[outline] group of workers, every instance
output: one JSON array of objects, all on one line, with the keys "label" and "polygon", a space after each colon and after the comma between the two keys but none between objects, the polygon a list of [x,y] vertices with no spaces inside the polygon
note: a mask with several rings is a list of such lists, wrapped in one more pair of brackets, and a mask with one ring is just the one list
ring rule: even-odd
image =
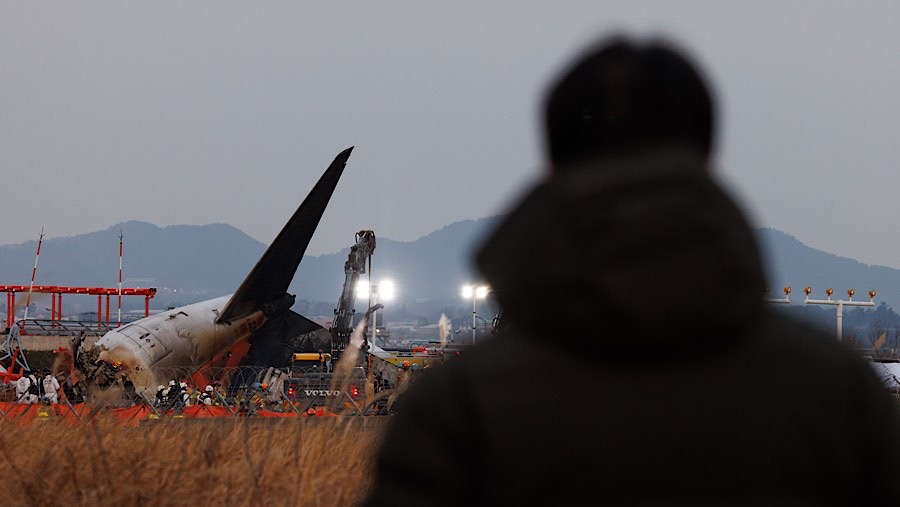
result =
[{"label": "group of workers", "polygon": [[257,382],[250,385],[248,389],[242,389],[233,393],[222,393],[219,384],[213,385],[206,385],[204,389],[200,390],[191,386],[185,381],[177,381],[173,379],[169,381],[167,386],[159,385],[153,403],[154,407],[179,408],[196,405],[219,406],[225,405],[252,409],[269,408],[281,401],[279,396],[271,389],[269,384]]},{"label": "group of workers", "polygon": [[[265,409],[271,411],[287,411],[296,410],[282,399],[279,383],[267,383],[255,382],[239,389],[226,390],[218,383],[207,385],[202,389],[191,385],[187,381],[173,378],[164,385],[157,386],[154,399],[148,400],[155,408],[178,409],[193,405],[228,406],[251,412]],[[39,371],[25,371],[19,380],[15,382],[16,403],[33,404],[39,403],[56,404],[63,398],[68,399],[74,404],[79,397],[77,392],[71,395],[67,389],[56,376],[52,375],[49,367]],[[375,394],[385,391],[391,391],[396,387],[406,386],[420,370],[419,365],[404,360],[399,367],[392,381],[382,377],[382,371],[376,372],[373,379]],[[121,385],[123,389],[123,402],[126,398],[129,403],[140,404],[147,399],[135,392],[134,383],[125,375],[117,376],[109,386]],[[400,394],[404,389],[397,389],[394,394]],[[396,395],[390,401],[396,401]]]},{"label": "group of workers", "polygon": [[61,386],[59,380],[51,372],[49,368],[45,368],[38,374],[29,370],[24,371],[22,376],[15,382],[16,402],[22,404],[35,404],[39,403],[54,404],[58,403],[59,399],[59,393]]},{"label": "group of workers", "polygon": [[174,379],[169,381],[168,386],[158,385],[153,406],[158,407],[182,407],[194,405],[218,405],[221,396],[212,385],[207,385],[202,392],[189,387],[188,383],[184,381],[178,382]]}]

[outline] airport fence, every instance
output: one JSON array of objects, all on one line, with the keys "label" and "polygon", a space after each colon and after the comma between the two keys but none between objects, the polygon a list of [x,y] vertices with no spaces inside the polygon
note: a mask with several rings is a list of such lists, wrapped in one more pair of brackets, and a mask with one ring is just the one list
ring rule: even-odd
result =
[{"label": "airport fence", "polygon": [[67,425],[90,423],[98,418],[111,418],[119,424],[137,425],[144,421],[172,419],[220,417],[308,417],[385,415],[390,412],[398,396],[405,390],[407,383],[386,380],[378,371],[366,376],[360,368],[339,368],[334,373],[324,372],[316,368],[292,368],[233,367],[229,368],[208,368],[188,376],[183,369],[155,370],[161,380],[157,386],[136,386],[123,375],[110,378],[106,384],[84,389],[64,378],[55,404],[26,394],[17,395],[14,383],[0,384],[0,423],[30,424],[35,421],[57,420]]}]

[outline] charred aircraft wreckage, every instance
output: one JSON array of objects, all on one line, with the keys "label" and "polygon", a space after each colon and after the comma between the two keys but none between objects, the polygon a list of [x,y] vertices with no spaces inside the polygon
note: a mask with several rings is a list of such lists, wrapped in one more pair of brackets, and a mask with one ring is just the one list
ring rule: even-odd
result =
[{"label": "charred aircraft wreckage", "polygon": [[295,296],[286,292],[340,178],[353,147],[339,153],[234,294],[168,310],[133,322],[108,332],[92,345],[79,341],[73,344],[75,366],[82,372],[89,387],[100,385],[117,376],[127,375],[138,390],[145,390],[174,377],[189,378],[197,385],[228,381],[220,375],[230,367],[280,365],[289,363],[291,353],[300,350],[332,350],[332,335],[322,326],[291,310]]}]

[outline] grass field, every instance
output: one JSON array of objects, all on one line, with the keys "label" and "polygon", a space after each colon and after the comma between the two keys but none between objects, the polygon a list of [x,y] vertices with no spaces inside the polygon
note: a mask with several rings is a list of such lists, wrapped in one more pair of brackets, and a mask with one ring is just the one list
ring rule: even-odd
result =
[{"label": "grass field", "polygon": [[324,418],[262,419],[249,418],[147,421],[137,428],[121,427],[100,419],[88,425],[67,428],[51,423],[36,423],[26,427],[0,423],[0,494],[3,505],[17,506],[94,505],[147,505],[172,506],[195,505],[353,505],[362,500],[372,484],[374,455],[387,418],[383,417],[328,417]]}]

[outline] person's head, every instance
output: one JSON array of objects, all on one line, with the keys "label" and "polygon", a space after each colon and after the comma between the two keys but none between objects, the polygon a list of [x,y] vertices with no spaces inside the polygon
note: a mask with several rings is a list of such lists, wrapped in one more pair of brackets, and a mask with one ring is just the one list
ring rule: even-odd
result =
[{"label": "person's head", "polygon": [[698,69],[681,53],[666,43],[654,41],[645,44],[616,37],[593,46],[579,57],[551,86],[545,98],[543,115],[547,156],[554,170],[598,156],[624,154],[637,150],[667,145],[688,146],[708,158],[713,149],[715,120],[713,98]]}]

